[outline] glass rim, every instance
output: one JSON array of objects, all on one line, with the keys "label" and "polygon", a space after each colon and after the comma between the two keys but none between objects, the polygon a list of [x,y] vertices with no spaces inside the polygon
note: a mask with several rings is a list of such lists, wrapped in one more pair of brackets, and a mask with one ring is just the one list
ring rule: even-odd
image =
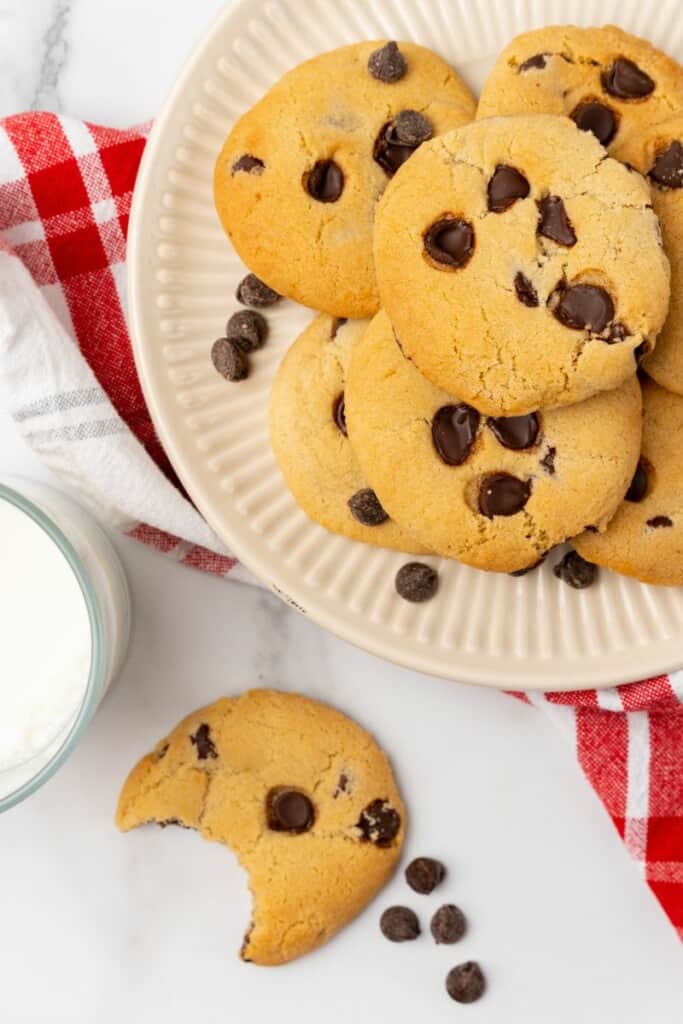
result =
[{"label": "glass rim", "polygon": [[67,758],[90,722],[98,705],[104,667],[104,619],[100,599],[93,586],[83,563],[74,546],[55,522],[37,505],[18,491],[0,482],[0,501],[6,501],[24,513],[50,537],[68,563],[79,585],[86,607],[90,624],[91,642],[90,670],[82,702],[66,735],[58,748],[44,765],[28,780],[0,799],[0,813],[8,810],[32,794],[51,778]]}]

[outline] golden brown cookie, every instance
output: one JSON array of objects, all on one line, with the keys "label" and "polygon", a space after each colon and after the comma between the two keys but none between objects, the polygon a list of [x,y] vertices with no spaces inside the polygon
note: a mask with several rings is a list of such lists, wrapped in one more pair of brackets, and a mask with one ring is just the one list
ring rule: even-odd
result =
[{"label": "golden brown cookie", "polygon": [[264,965],[283,964],[318,947],[356,916],[386,882],[399,858],[405,830],[405,811],[387,759],[368,733],[338,710],[300,695],[255,689],[235,698],[225,698],[188,716],[134,767],[124,785],[118,803],[116,823],[124,832],[146,823],[175,824],[198,830],[203,838],[228,845],[248,873],[253,899],[252,921],[240,952],[243,959]]}]

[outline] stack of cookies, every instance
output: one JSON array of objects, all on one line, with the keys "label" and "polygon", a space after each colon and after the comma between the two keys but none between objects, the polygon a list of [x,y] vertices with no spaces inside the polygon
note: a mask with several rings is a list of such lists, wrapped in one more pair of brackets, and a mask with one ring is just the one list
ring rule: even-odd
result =
[{"label": "stack of cookies", "polygon": [[615,28],[553,27],[522,35],[502,51],[477,105],[463,82],[438,56],[414,44],[370,42],[346,46],[294,68],[235,125],[216,164],[215,195],[221,221],[242,259],[270,288],[320,312],[288,351],[274,380],[270,412],[272,445],[286,481],[304,512],[327,528],[355,539],[408,552],[432,552],[485,570],[520,573],[537,566],[551,548],[569,539],[583,558],[650,583],[683,584],[683,472],[677,465],[677,443],[683,423],[683,298],[678,297],[683,275],[683,69],[666,55]]}]

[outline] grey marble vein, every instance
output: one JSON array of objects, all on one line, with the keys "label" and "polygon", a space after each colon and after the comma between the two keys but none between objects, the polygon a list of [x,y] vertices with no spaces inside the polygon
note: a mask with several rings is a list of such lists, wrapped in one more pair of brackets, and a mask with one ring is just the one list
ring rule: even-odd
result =
[{"label": "grey marble vein", "polygon": [[57,0],[52,18],[41,40],[43,49],[36,87],[30,105],[32,109],[56,110],[60,107],[59,84],[60,77],[69,55],[69,42],[66,34],[71,11],[71,0]]}]

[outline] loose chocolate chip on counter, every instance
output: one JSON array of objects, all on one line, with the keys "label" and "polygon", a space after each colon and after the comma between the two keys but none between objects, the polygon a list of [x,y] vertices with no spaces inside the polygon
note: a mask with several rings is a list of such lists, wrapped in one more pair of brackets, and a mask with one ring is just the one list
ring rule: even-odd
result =
[{"label": "loose chocolate chip on counter", "polygon": [[394,119],[383,126],[378,135],[373,148],[373,158],[389,175],[393,175],[423,142],[431,138],[433,133],[431,124],[422,114],[413,110],[403,110],[396,115]]},{"label": "loose chocolate chip on counter", "polygon": [[405,869],[405,877],[408,884],[415,892],[426,895],[430,894],[443,879],[446,873],[444,865],[437,860],[427,857],[419,857],[412,860]]},{"label": "loose chocolate chip on counter", "polygon": [[456,405],[447,405],[440,408],[435,414],[432,421],[432,437],[434,446],[439,456],[447,465],[456,466],[465,462],[473,446],[480,423],[480,414],[472,407],[464,403]]},{"label": "loose chocolate chip on counter", "polygon": [[216,748],[210,736],[210,727],[205,723],[201,723],[195,734],[190,736],[190,741],[196,747],[197,757],[200,760],[205,760],[209,758],[216,759],[218,755]]},{"label": "loose chocolate chip on counter", "polygon": [[383,935],[392,942],[412,941],[418,937],[421,931],[418,919],[415,913],[409,908],[401,906],[395,906],[389,908],[382,913],[380,920],[380,928]]},{"label": "loose chocolate chip on counter", "polygon": [[363,840],[368,841],[381,848],[389,847],[400,830],[401,823],[400,814],[384,799],[375,799],[363,810],[357,823],[362,835]]},{"label": "loose chocolate chip on counter", "polygon": [[347,431],[345,411],[345,404],[344,393],[342,392],[335,400],[333,407],[333,418],[338,428],[344,436],[348,436]]},{"label": "loose chocolate chip on counter", "polygon": [[410,562],[401,567],[398,571],[395,578],[395,589],[402,598],[413,603],[421,603],[433,597],[438,588],[438,574],[436,570],[426,564],[418,562]]},{"label": "loose chocolate chip on counter", "polygon": [[287,832],[293,834],[300,834],[309,830],[314,823],[315,815],[313,804],[307,795],[299,790],[283,786],[271,789],[266,798],[266,815],[268,826],[273,831]]},{"label": "loose chocolate chip on counter", "polygon": [[523,304],[529,307],[537,307],[539,304],[538,295],[531,281],[522,272],[518,272],[515,277],[514,284],[517,297]]},{"label": "loose chocolate chip on counter", "polygon": [[368,60],[368,69],[373,77],[385,83],[394,83],[403,78],[407,70],[407,62],[397,45],[396,41],[390,41],[381,48],[372,52]]},{"label": "loose chocolate chip on counter", "polygon": [[571,550],[565,554],[561,561],[554,566],[553,571],[555,576],[575,589],[584,589],[594,583],[598,575],[598,567],[584,559],[575,551]]},{"label": "loose chocolate chip on counter", "polygon": [[333,322],[331,334],[331,341],[335,338],[340,328],[347,322],[348,318],[344,317],[337,317]]},{"label": "loose chocolate chip on counter", "polygon": [[674,140],[666,149],[659,153],[649,173],[649,178],[658,185],[666,188],[677,189],[683,187],[683,146],[680,141]]},{"label": "loose chocolate chip on counter", "polygon": [[604,330],[614,317],[614,304],[608,292],[603,287],[586,284],[579,284],[567,287],[562,285],[559,290],[559,300],[554,309],[554,315],[565,327],[578,330],[587,330],[594,334],[598,334]]},{"label": "loose chocolate chip on counter", "polygon": [[264,308],[272,305],[279,301],[281,297],[277,292],[268,286],[253,273],[248,273],[240,283],[237,289],[236,296],[237,300],[244,305],[257,308]]},{"label": "loose chocolate chip on counter", "polygon": [[244,154],[232,165],[231,172],[233,175],[238,172],[253,173],[259,175],[264,172],[265,164],[261,159],[248,154]]},{"label": "loose chocolate chip on counter", "polygon": [[607,146],[615,136],[617,128],[617,119],[615,113],[608,107],[596,100],[586,100],[577,105],[570,116],[581,130],[592,132],[603,146]]},{"label": "loose chocolate chip on counter", "polygon": [[347,504],[354,518],[363,525],[372,527],[380,525],[386,521],[389,517],[381,505],[373,489],[366,488],[358,491],[348,500]]},{"label": "loose chocolate chip on counter", "polygon": [[652,93],[655,87],[653,79],[632,61],[626,58],[621,57],[616,59],[609,69],[602,73],[602,85],[606,92],[615,97],[623,100],[640,99]]},{"label": "loose chocolate chip on counter", "polygon": [[643,500],[647,493],[649,482],[649,472],[651,468],[650,464],[642,456],[639,460],[635,473],[625,496],[625,500],[630,502],[637,503]]},{"label": "loose chocolate chip on counter", "polygon": [[664,528],[673,526],[673,521],[668,516],[662,515],[658,515],[649,519],[648,518],[646,525],[652,528]]},{"label": "loose chocolate chip on counter", "polygon": [[430,927],[433,938],[437,944],[454,944],[462,938],[466,930],[466,920],[464,914],[456,905],[446,904],[439,908],[434,914],[431,920]]},{"label": "loose chocolate chip on counter", "polygon": [[252,310],[245,310],[237,312],[231,316],[227,323],[226,330],[226,336],[228,340],[235,342],[244,353],[249,353],[261,347],[264,343],[267,336],[268,328],[265,318],[259,313]]},{"label": "loose chocolate chip on counter", "polygon": [[233,382],[237,382],[246,378],[248,374],[248,363],[242,348],[233,340],[226,338],[220,338],[215,341],[211,350],[211,359],[216,370],[226,379]]},{"label": "loose chocolate chip on counter", "polygon": [[555,475],[555,459],[557,452],[556,448],[553,446],[549,446],[548,449],[540,461],[541,466],[551,475]]},{"label": "loose chocolate chip on counter", "polygon": [[485,989],[485,981],[483,973],[480,967],[476,962],[468,961],[453,968],[448,974],[446,980],[446,988],[449,996],[454,1000],[460,1003],[472,1003],[481,997]]},{"label": "loose chocolate chip on counter", "polygon": [[336,202],[341,196],[344,188],[344,175],[342,170],[333,159],[317,161],[309,172],[305,173],[303,181],[305,189],[314,200],[324,203]]},{"label": "loose chocolate chip on counter", "polygon": [[486,476],[482,482],[479,493],[479,511],[488,518],[492,518],[496,516],[510,516],[516,514],[524,508],[530,496],[532,484],[528,481],[523,481],[505,472],[500,472]]},{"label": "loose chocolate chip on counter", "polygon": [[544,69],[546,67],[547,59],[551,54],[540,53],[532,56],[523,62],[518,69],[518,73],[523,73],[532,70]]},{"label": "loose chocolate chip on counter", "polygon": [[468,263],[472,256],[474,250],[475,240],[474,229],[470,223],[458,218],[446,217],[435,222],[424,234],[424,245],[425,251],[430,258],[445,268],[462,268]]},{"label": "loose chocolate chip on counter", "polygon": [[529,183],[525,176],[514,167],[502,164],[497,166],[488,184],[488,210],[497,213],[501,213],[507,210],[518,200],[528,196],[530,188]]},{"label": "loose chocolate chip on counter", "polygon": [[577,236],[567,214],[563,200],[559,196],[548,195],[538,202],[539,214],[538,233],[566,247],[571,247],[576,244]]},{"label": "loose chocolate chip on counter", "polygon": [[523,450],[534,446],[537,442],[540,429],[540,422],[538,414],[532,413],[526,415],[507,417],[488,418],[487,424],[498,440],[503,446],[513,450]]}]

